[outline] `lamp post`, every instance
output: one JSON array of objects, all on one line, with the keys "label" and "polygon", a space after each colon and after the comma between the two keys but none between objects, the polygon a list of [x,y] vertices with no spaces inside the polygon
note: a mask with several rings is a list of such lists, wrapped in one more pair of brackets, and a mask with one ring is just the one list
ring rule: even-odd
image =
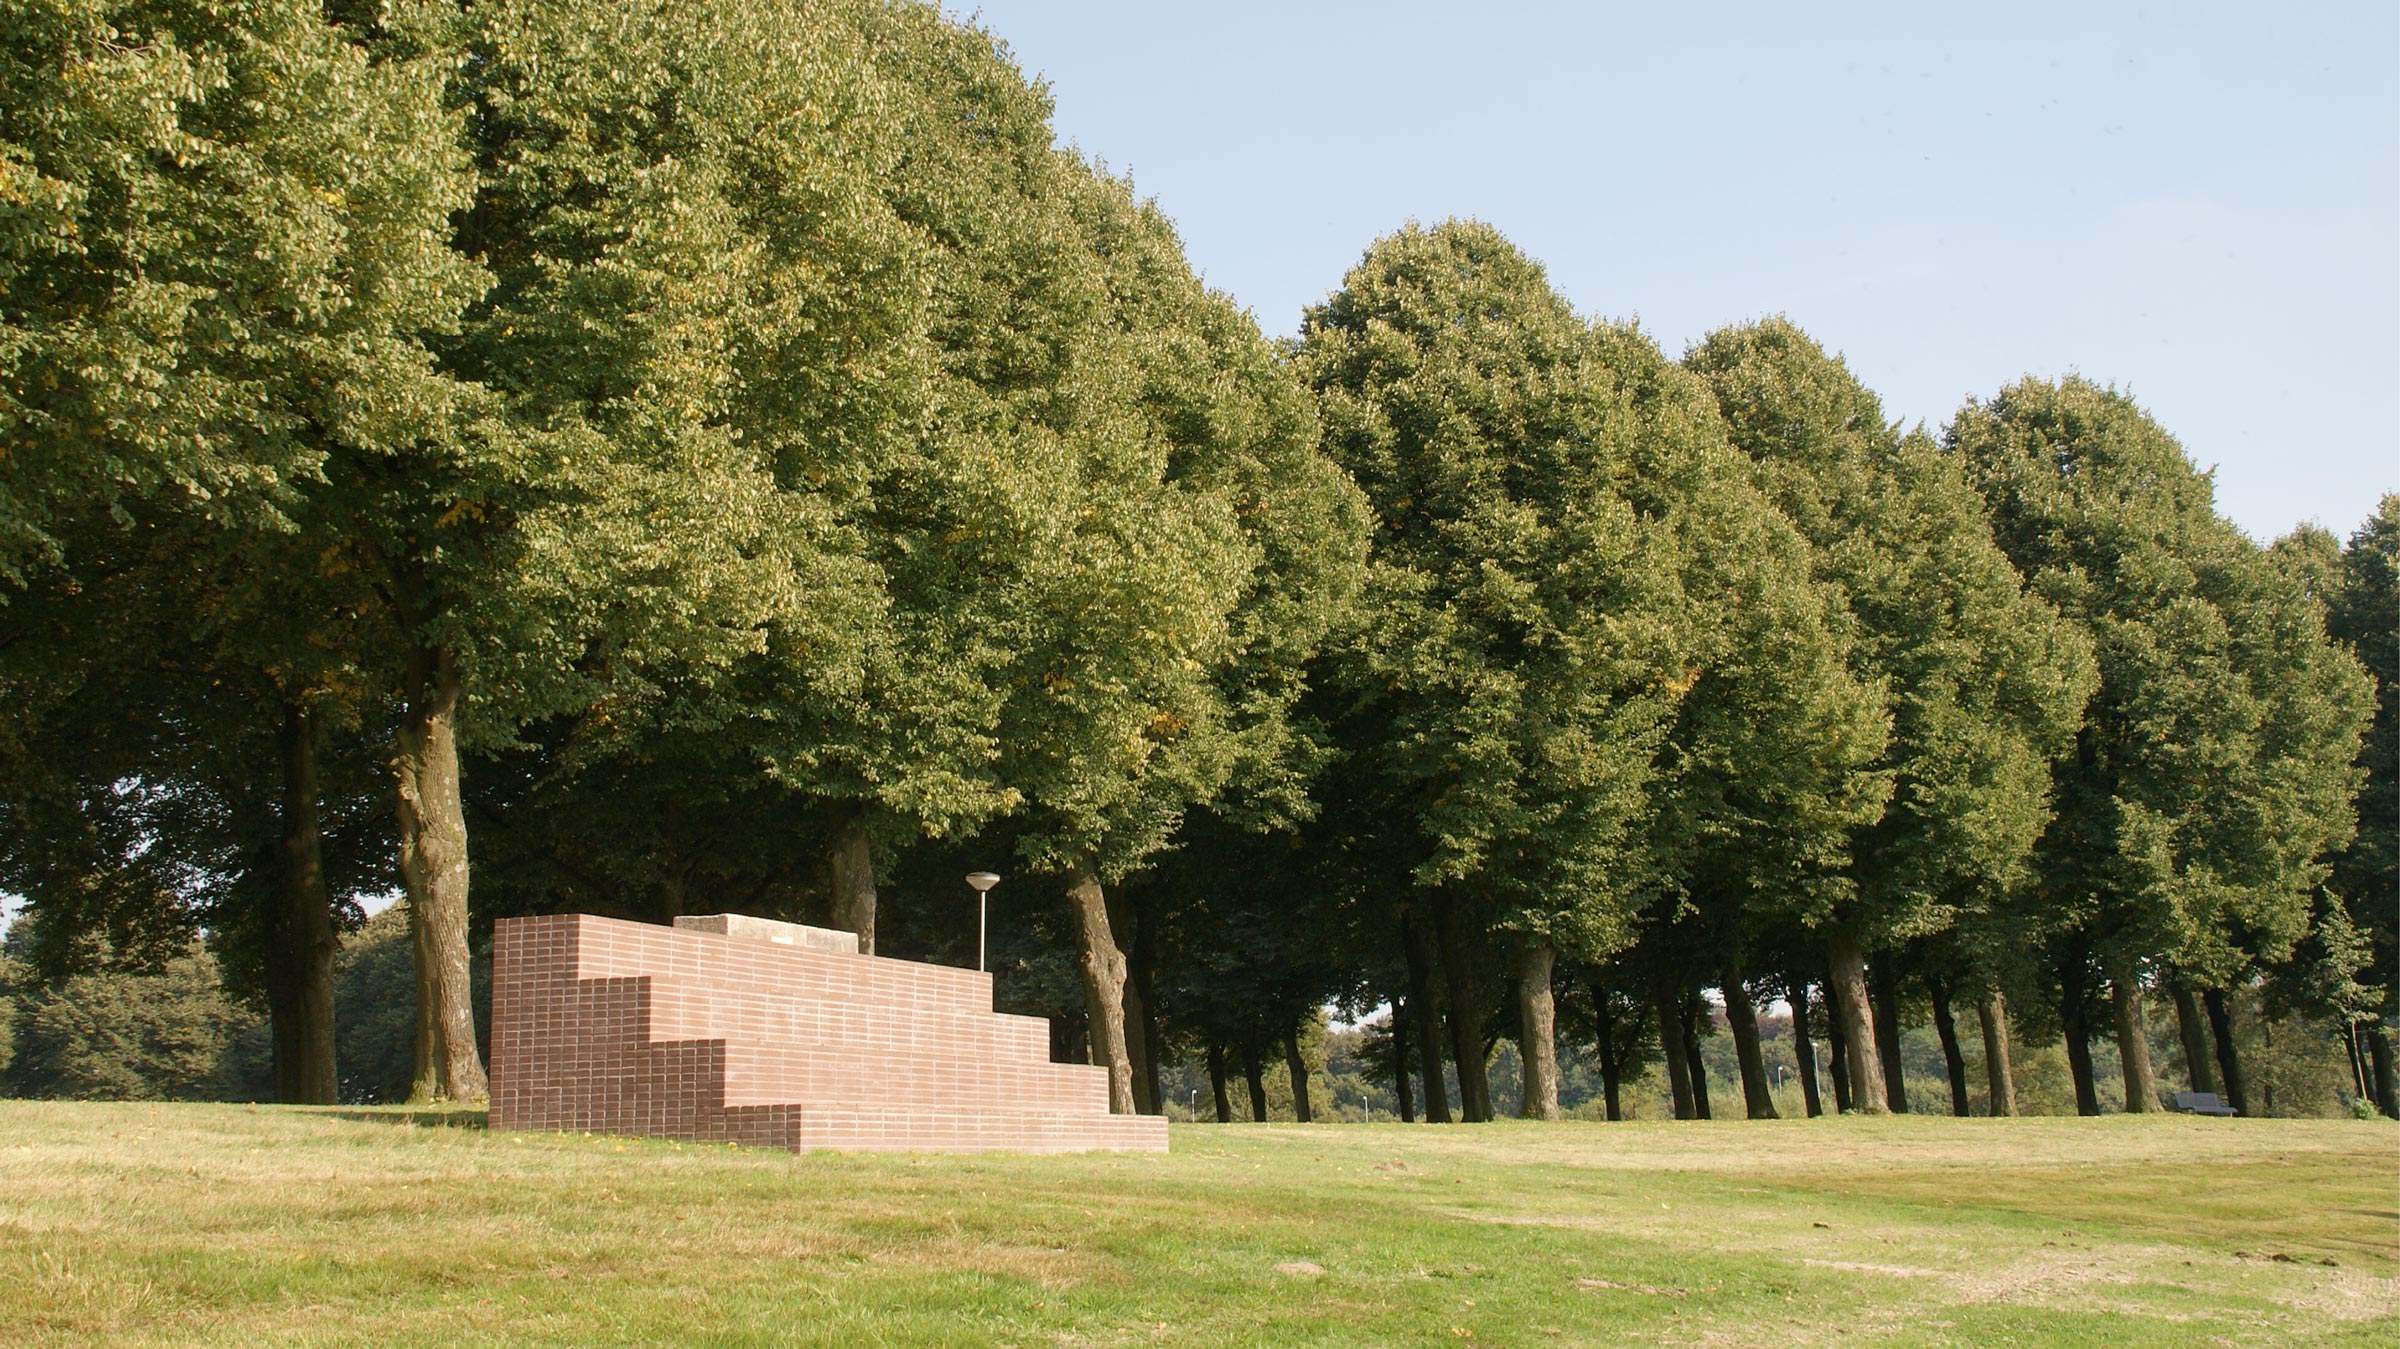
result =
[{"label": "lamp post", "polygon": [[978,893],[978,971],[984,971],[986,967],[986,935],[988,924],[988,891],[1000,881],[1001,877],[995,873],[980,871],[966,874],[965,882]]}]

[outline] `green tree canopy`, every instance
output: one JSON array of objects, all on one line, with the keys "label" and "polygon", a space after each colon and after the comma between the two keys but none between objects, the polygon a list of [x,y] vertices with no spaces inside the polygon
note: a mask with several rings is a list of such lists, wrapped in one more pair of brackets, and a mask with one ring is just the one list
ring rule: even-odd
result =
[{"label": "green tree canopy", "polygon": [[[2257,958],[2280,959],[2304,933],[2314,890],[2327,874],[2325,855],[2351,837],[2358,747],[2372,692],[2356,661],[2325,640],[2321,605],[2215,511],[2210,481],[2129,397],[2072,376],[2056,384],[2029,379],[1962,410],[1947,436],[1992,508],[1996,538],[2036,591],[2090,636],[2101,680],[2074,751],[2055,770],[2057,817],[2037,851],[2041,900],[2077,962],[2088,947],[2110,971],[2121,1023],[2138,1011],[2138,961],[2161,957],[2211,986],[2224,987]],[[2126,1046],[2128,1102],[2148,1103],[2147,1057]]]}]

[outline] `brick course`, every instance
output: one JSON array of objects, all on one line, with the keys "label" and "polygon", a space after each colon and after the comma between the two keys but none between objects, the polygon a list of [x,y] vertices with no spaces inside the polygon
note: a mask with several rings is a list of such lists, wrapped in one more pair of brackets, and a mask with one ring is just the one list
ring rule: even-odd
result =
[{"label": "brick course", "polygon": [[495,924],[491,1025],[491,1127],[617,1133],[806,1150],[1051,1152],[1167,1149],[1162,1118],[1108,1114],[1105,1071],[1089,1065],[1048,1063],[1048,1030],[1043,1020],[992,1012],[992,982],[986,973],[857,954],[817,939],[774,933],[754,920],[671,928],[579,914],[505,919]]}]

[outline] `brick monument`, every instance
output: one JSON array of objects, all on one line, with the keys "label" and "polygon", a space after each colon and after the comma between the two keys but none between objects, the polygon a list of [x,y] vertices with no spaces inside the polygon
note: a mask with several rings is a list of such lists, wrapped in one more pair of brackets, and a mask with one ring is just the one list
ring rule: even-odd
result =
[{"label": "brick monument", "polygon": [[992,980],[983,972],[858,954],[853,934],[732,915],[679,919],[673,928],[581,914],[504,919],[495,924],[491,1019],[491,1128],[631,1134],[796,1150],[1005,1151],[1167,1150],[1164,1119],[1108,1113],[1106,1073],[1095,1066],[1050,1063],[1046,1022],[992,1011]]}]

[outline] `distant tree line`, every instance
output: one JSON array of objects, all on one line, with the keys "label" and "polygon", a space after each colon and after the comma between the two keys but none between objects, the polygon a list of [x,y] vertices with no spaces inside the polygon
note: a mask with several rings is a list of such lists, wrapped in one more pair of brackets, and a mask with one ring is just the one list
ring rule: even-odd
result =
[{"label": "distant tree line", "polygon": [[[1114,1109],[1162,1111],[1168,1074],[1204,1070],[1220,1119],[1280,1061],[1291,1114],[1306,1120],[1328,1005],[1366,1016],[1401,1114],[1491,1119],[1495,1049],[1510,1042],[1524,1115],[1560,1117],[1562,1073],[1600,1081],[1605,1112],[1657,1060],[1678,1116],[1776,1113],[1765,1041],[1789,1040],[1808,1109],[1907,1110],[1903,1036],[1930,1017],[1956,1109],[2013,1110],[2012,1044],[2063,1043],[2078,1108],[2100,1110],[2092,1045],[2116,1044],[2126,1109],[2158,1107],[2149,1005],[2172,1003],[2190,1084],[2250,1107],[2240,1016],[2298,1017],[2338,1035],[2356,1092],[2394,1115],[2396,497],[2347,542],[2310,528],[2261,548],[2217,512],[2210,480],[2128,395],[2078,378],[2022,381],[1965,406],[1939,436],[1896,426],[1843,363],[1782,318],[1722,329],[1674,360],[1637,326],[1582,318],[1488,225],[1408,226],[1380,240],[1284,345],[1197,277],[1156,206],[1054,139],[1048,99],[989,33],[902,0],[618,8],[560,3],[0,0],[0,889],[24,900],[9,941],[12,1008],[60,1028],[74,980],[170,975],[265,1016],[265,1093],[314,1103],[399,1094],[385,1051],[343,1047],[347,1020],[407,1026],[406,1091],[423,1100],[484,1095],[473,956],[496,917],[567,910],[650,918],[729,909],[835,923],[888,954],[971,958],[963,870],[1002,870],[993,943],[1003,1002],[1053,1017],[1055,1050],[1108,1068]],[[336,996],[369,897],[399,892],[410,986]],[[1704,1046],[1722,1020],[1744,1100],[1712,1104]]]}]

